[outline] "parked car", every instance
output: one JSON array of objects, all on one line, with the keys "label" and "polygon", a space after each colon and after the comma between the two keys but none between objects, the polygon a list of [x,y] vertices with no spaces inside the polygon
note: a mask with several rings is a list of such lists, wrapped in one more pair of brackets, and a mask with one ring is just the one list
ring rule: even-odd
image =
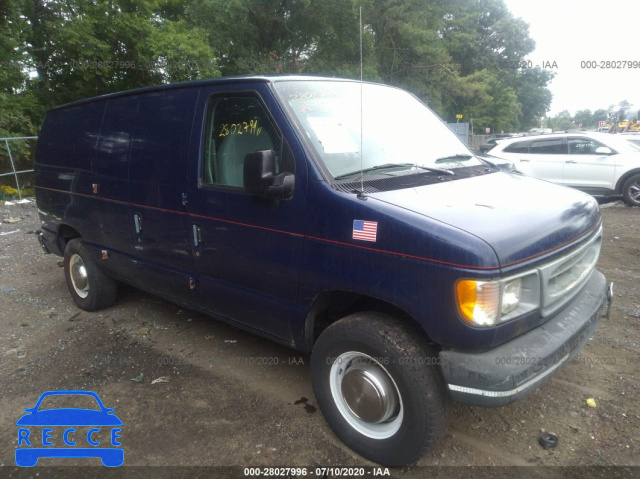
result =
[{"label": "parked car", "polygon": [[89,312],[114,304],[121,281],[311,354],[311,377],[316,400],[330,426],[345,443],[370,460],[387,465],[405,465],[416,461],[444,433],[449,399],[480,406],[503,406],[535,390],[578,353],[594,332],[610,296],[605,277],[595,269],[602,239],[602,224],[597,202],[586,194],[501,169],[474,155],[428,107],[406,91],[382,85],[327,78],[277,76],[228,78],[159,86],[84,100],[50,110],[44,120],[36,149],[36,198],[42,221],[40,240],[45,250],[64,257],[65,277],[74,302]]},{"label": "parked car", "polygon": [[493,156],[512,161],[515,169],[527,175],[582,190],[594,196],[621,196],[629,205],[640,206],[640,148],[619,135],[593,132],[567,132],[506,140],[496,145],[489,153]]},{"label": "parked car", "polygon": [[621,133],[620,136],[640,148],[640,133]]},{"label": "parked car", "polygon": [[478,149],[480,153],[486,153],[496,146],[498,142],[510,138],[517,136],[521,136],[523,135],[505,134],[497,134],[486,140],[486,141],[479,145]]}]

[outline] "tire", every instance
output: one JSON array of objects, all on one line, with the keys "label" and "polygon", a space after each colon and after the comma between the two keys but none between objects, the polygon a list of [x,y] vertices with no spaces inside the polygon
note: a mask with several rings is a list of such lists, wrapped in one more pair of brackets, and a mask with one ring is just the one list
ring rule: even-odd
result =
[{"label": "tire", "polygon": [[[437,356],[422,338],[420,332],[391,316],[375,312],[364,312],[348,316],[328,327],[321,335],[314,346],[311,359],[312,384],[318,405],[335,434],[352,449],[371,461],[387,466],[405,466],[415,463],[425,452],[439,441],[446,427],[449,397],[437,365]],[[378,391],[386,391],[386,400],[380,400]]]},{"label": "tire", "polygon": [[628,204],[632,206],[640,206],[640,174],[636,174],[629,178],[624,184],[622,188],[622,192],[624,201]]},{"label": "tire", "polygon": [[74,238],[67,243],[64,253],[64,267],[66,282],[72,297],[77,306],[86,311],[95,311],[112,305],[116,301],[118,285],[116,281],[104,273],[92,259],[80,238]]}]

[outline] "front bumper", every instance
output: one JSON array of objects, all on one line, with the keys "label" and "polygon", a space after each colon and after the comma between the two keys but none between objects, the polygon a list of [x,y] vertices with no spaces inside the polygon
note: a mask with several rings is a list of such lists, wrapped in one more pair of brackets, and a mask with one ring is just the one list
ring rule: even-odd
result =
[{"label": "front bumper", "polygon": [[514,339],[491,350],[480,353],[469,353],[453,351],[440,351],[440,361],[442,372],[452,398],[459,402],[477,406],[494,407],[506,405],[528,394],[541,385],[576,355],[593,334],[608,300],[606,279],[600,272],[594,271],[591,277],[585,285],[579,295],[575,298],[551,319],[538,327]]}]

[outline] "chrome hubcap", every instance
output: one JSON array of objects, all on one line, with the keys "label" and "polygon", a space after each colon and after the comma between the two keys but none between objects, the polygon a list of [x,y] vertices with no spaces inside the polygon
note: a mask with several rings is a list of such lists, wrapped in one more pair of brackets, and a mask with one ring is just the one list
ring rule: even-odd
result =
[{"label": "chrome hubcap", "polygon": [[640,203],[640,182],[636,182],[630,186],[629,191],[629,196],[634,202],[639,203]]},{"label": "chrome hubcap", "polygon": [[374,363],[353,365],[346,370],[341,385],[341,390],[343,398],[347,406],[356,417],[368,423],[379,423],[384,422],[391,418],[397,409],[397,395],[388,375]]},{"label": "chrome hubcap", "polygon": [[376,439],[384,439],[390,437],[398,431],[402,423],[403,415],[403,405],[397,386],[388,372],[382,365],[369,356],[358,352],[346,352],[335,359],[330,371],[330,385],[332,396],[337,407],[343,417],[352,427],[368,437]]},{"label": "chrome hubcap", "polygon": [[70,257],[70,277],[75,291],[78,296],[82,298],[88,297],[89,289],[89,285],[86,267],[82,259],[79,255],[75,254]]}]

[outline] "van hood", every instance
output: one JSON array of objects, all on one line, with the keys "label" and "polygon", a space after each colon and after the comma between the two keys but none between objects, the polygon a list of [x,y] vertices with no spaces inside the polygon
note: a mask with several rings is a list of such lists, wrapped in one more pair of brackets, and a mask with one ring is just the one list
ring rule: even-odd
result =
[{"label": "van hood", "polygon": [[495,251],[502,268],[552,252],[577,240],[597,228],[600,223],[599,205],[593,198],[577,190],[514,173],[499,172],[408,189],[371,193],[369,197],[422,215],[462,230],[483,240]]}]

